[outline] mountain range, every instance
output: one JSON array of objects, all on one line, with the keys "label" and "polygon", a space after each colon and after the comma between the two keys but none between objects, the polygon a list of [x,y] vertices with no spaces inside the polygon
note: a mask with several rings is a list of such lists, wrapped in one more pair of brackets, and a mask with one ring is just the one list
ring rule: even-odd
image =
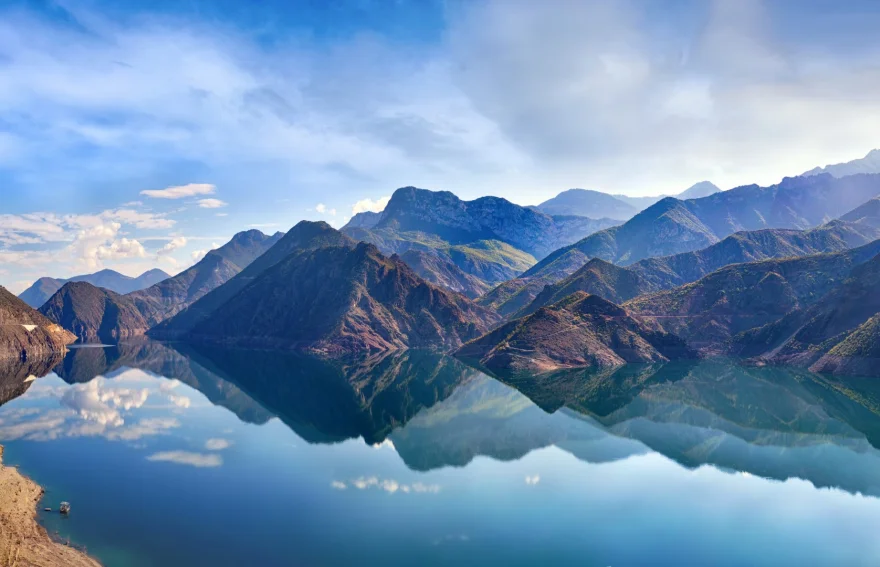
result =
[{"label": "mountain range", "polygon": [[160,269],[152,269],[135,278],[129,277],[113,270],[106,269],[95,273],[77,276],[67,279],[60,279],[48,277],[41,278],[18,296],[31,307],[39,308],[56,292],[67,282],[87,282],[93,285],[121,294],[125,294],[147,288],[170,277],[167,273]]},{"label": "mountain range", "polygon": [[[367,351],[384,351],[410,347],[436,347],[453,348],[483,333],[498,317],[492,312],[474,304],[465,297],[429,284],[417,275],[397,256],[385,257],[373,244],[361,243],[353,247],[347,246],[325,247],[302,253],[294,253],[264,271],[253,281],[183,335],[188,340],[295,350],[305,350],[334,354]],[[172,321],[167,330],[176,331]]]},{"label": "mountain range", "polygon": [[[623,224],[574,215],[553,215],[493,197],[464,201],[452,194],[407,187],[395,191],[383,212],[359,215],[340,231],[325,223],[302,221],[286,233],[241,232],[188,270],[144,289],[122,294],[81,281],[66,282],[41,308],[42,314],[83,340],[113,342],[141,335],[215,345],[315,352],[333,357],[419,348],[456,352],[494,371],[545,372],[568,367],[611,367],[628,362],[657,363],[682,358],[728,354],[748,357],[756,364],[792,363],[838,373],[865,371],[877,351],[878,306],[871,295],[880,273],[874,264],[880,250],[880,174],[862,174],[840,177],[824,173],[794,178],[769,187],[751,185],[720,192],[709,183],[693,187],[685,195],[712,194],[690,199],[663,198]],[[577,190],[546,206],[571,210],[564,200],[585,197],[613,205],[606,195]]]},{"label": "mountain range", "polygon": [[63,285],[44,305],[43,313],[52,321],[62,325],[82,340],[114,341],[143,334],[148,329],[184,309],[210,291],[225,283],[282,238],[281,232],[270,237],[256,230],[238,233],[227,244],[206,254],[204,258],[188,269],[175,276],[163,280],[147,288],[122,295],[86,282],[70,282]]},{"label": "mountain range", "polygon": [[804,176],[818,175],[825,173],[829,174],[835,177],[842,177],[860,174],[873,174],[880,173],[880,149],[873,149],[864,158],[853,160],[848,162],[835,164],[822,167],[817,167],[802,174]]},{"label": "mountain range", "polygon": [[[493,308],[506,318],[529,307],[546,286],[557,286],[561,289],[572,289],[577,286],[584,291],[599,294],[614,301],[624,301],[642,293],[667,289],[695,281],[715,270],[731,264],[786,257],[841,251],[866,244],[880,238],[880,227],[868,222],[847,222],[836,220],[810,230],[770,229],[734,233],[717,243],[696,251],[645,259],[627,266],[627,270],[639,276],[640,281],[625,288],[616,289],[610,297],[598,287],[591,287],[595,274],[578,274],[579,270],[588,265],[590,258],[578,248],[570,248],[550,262],[534,268],[520,276],[498,286],[478,299],[478,304]],[[540,300],[531,310],[547,303]],[[603,264],[594,263],[592,268],[609,263],[602,260]],[[558,298],[559,291],[553,291],[554,295]]]},{"label": "mountain range", "polygon": [[[455,281],[470,275],[477,278],[481,286],[492,286],[516,276],[555,249],[578,240],[598,230],[616,225],[620,222],[609,218],[596,219],[571,215],[555,216],[517,205],[499,197],[485,197],[471,201],[463,201],[450,192],[436,192],[407,186],[395,191],[382,213],[359,213],[341,230],[353,239],[373,243],[386,255],[401,254],[414,249],[438,257],[439,271],[429,270],[423,271],[437,282],[448,279],[448,272],[456,272]],[[417,259],[423,270],[431,264]]]}]

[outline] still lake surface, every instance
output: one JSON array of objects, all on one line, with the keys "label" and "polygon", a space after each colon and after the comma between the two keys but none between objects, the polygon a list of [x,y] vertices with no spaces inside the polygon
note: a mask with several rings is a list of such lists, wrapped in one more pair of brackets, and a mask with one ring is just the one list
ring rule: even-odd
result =
[{"label": "still lake surface", "polygon": [[44,371],[0,369],[0,441],[5,447],[5,464],[15,465],[46,488],[45,507],[71,501],[71,517],[39,512],[47,530],[84,547],[108,566],[245,565],[559,565],[599,566],[880,565],[880,451],[880,387],[869,379],[838,381],[794,369],[744,368],[720,362],[659,366],[629,366],[609,373],[567,372],[535,378],[492,378],[450,358],[418,352],[336,364],[286,354],[219,350],[147,342],[76,350]]}]

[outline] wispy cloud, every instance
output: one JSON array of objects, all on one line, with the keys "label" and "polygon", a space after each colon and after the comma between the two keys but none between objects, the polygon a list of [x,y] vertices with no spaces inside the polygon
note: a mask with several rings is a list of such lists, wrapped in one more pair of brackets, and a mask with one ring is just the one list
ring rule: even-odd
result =
[{"label": "wispy cloud", "polygon": [[211,438],[206,441],[205,446],[206,449],[212,451],[221,451],[229,448],[233,443],[229,440],[221,438]]},{"label": "wispy cloud", "polygon": [[209,195],[215,193],[216,187],[211,184],[206,184],[190,183],[190,184],[179,186],[174,186],[158,190],[143,190],[140,194],[151,198],[164,199],[179,199],[203,195]]},{"label": "wispy cloud", "polygon": [[219,467],[223,464],[223,460],[220,455],[213,453],[208,454],[184,451],[166,451],[152,454],[146,457],[147,461],[160,462],[166,462],[201,468]]},{"label": "wispy cloud", "polygon": [[212,199],[202,199],[197,201],[197,205],[201,208],[212,209],[221,208],[226,206],[229,204],[221,200],[217,199],[210,198]]}]

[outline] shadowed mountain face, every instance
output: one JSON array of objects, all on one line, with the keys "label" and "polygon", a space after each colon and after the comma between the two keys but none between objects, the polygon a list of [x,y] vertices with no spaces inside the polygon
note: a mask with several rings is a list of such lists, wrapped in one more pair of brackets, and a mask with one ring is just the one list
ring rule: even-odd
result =
[{"label": "shadowed mountain face", "polygon": [[85,282],[72,282],[66,284],[57,292],[40,308],[40,312],[48,318],[73,333],[82,341],[99,341],[114,342],[143,334],[148,328],[148,323],[130,298]]},{"label": "shadowed mountain face", "polygon": [[266,251],[224,284],[209,292],[173,317],[162,322],[151,330],[151,336],[162,337],[174,337],[186,334],[249,285],[263,273],[283,260],[292,259],[300,255],[325,247],[339,246],[352,248],[356,243],[324,222],[301,221]]},{"label": "shadowed mountain face", "polygon": [[135,278],[130,277],[108,269],[92,274],[82,275],[67,279],[61,279],[45,277],[38,280],[29,288],[19,295],[21,299],[34,308],[39,308],[67,282],[86,282],[98,287],[104,288],[119,294],[125,294],[149,287],[170,277],[167,273],[159,269],[150,270]]},{"label": "shadowed mountain face", "polygon": [[192,340],[252,347],[319,351],[336,355],[347,353],[391,350],[403,348],[454,348],[486,331],[498,319],[495,314],[474,304],[464,297],[428,284],[396,257],[386,258],[372,245],[362,243],[353,249],[346,247],[322,248],[301,256],[289,257],[266,271],[222,307],[194,328],[187,337]]}]

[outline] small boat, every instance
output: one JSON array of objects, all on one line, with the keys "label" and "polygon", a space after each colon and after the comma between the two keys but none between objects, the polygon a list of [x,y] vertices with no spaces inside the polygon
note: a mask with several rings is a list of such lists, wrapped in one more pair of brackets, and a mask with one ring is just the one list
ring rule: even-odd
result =
[{"label": "small boat", "polygon": [[60,505],[59,509],[60,513],[65,515],[69,514],[70,510],[70,504],[67,502],[62,502]]}]

